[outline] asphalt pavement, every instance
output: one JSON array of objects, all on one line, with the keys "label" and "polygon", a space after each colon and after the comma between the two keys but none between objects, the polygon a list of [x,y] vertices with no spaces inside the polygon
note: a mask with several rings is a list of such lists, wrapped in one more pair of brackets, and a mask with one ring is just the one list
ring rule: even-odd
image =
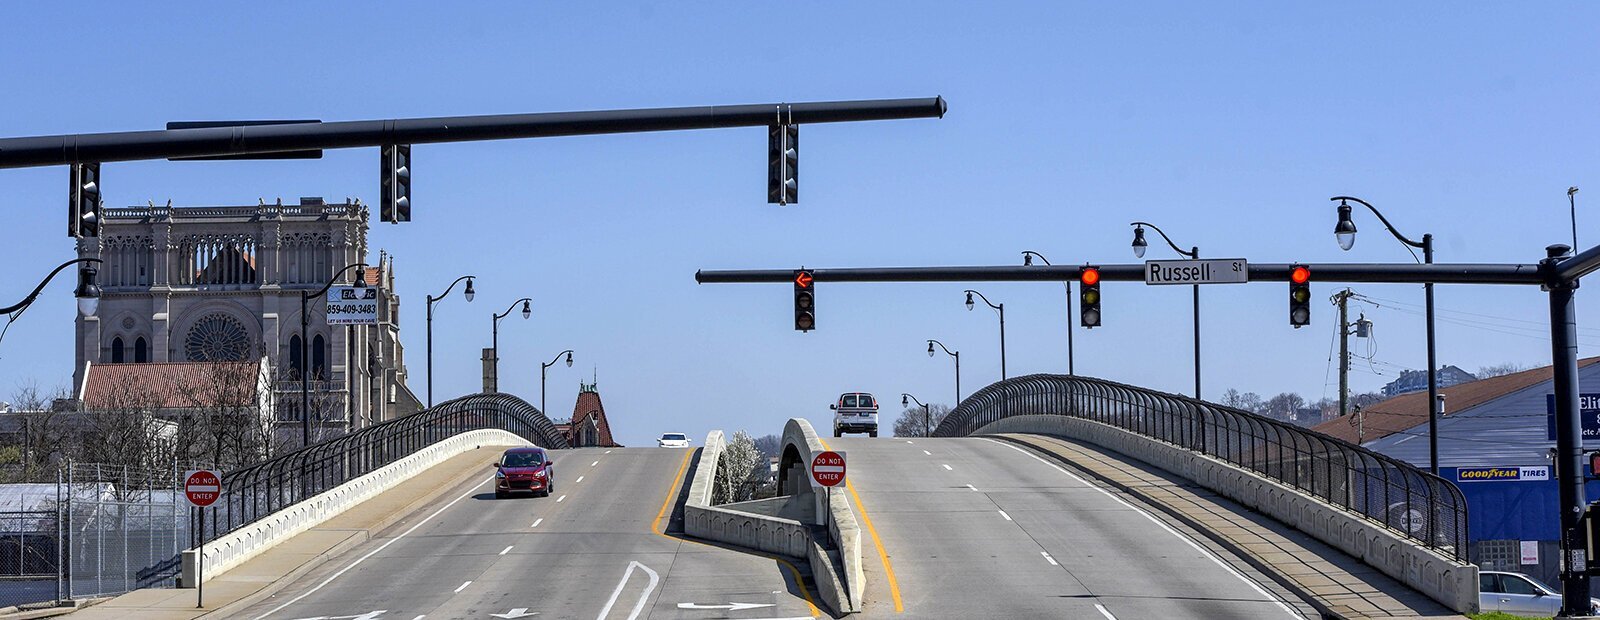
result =
[{"label": "asphalt pavement", "polygon": [[798,585],[799,572],[786,562],[690,541],[670,533],[694,450],[643,448],[553,450],[557,483],[551,496],[495,499],[492,484],[493,467],[486,461],[482,477],[471,480],[362,545],[312,571],[269,598],[236,615],[245,619],[398,620],[473,618],[820,618],[812,602],[816,595]]},{"label": "asphalt pavement", "polygon": [[868,575],[867,605],[862,615],[939,618],[1072,618],[1102,620],[1157,618],[1300,620],[1308,607],[1236,558],[1201,544],[1118,494],[1097,488],[1076,475],[1016,446],[985,438],[846,438],[824,439],[830,448],[846,452],[851,498],[871,525],[864,540],[863,563]]}]

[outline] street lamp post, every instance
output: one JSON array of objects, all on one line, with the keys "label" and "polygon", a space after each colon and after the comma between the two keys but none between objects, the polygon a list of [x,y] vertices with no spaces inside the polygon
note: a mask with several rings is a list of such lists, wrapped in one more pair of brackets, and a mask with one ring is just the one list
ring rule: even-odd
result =
[{"label": "street lamp post", "polygon": [[927,352],[930,357],[935,355],[934,346],[936,344],[948,355],[954,358],[955,368],[955,385],[956,397],[955,401],[958,406],[961,403],[959,350],[952,352],[939,341],[930,339],[928,342],[928,348]]},{"label": "street lamp post", "polygon": [[[322,297],[349,269],[363,269],[368,265],[358,262],[346,266],[338,272],[320,289],[314,293],[301,290],[301,352],[300,376],[301,405],[300,416],[302,420],[302,446],[310,446],[310,431],[309,388],[308,390],[310,359],[309,352],[308,331],[309,319],[308,314],[309,300],[314,297]],[[365,288],[365,278],[357,275],[354,286],[358,288]]]},{"label": "street lamp post", "polygon": [[498,324],[499,320],[509,315],[518,303],[522,303],[522,315],[525,320],[531,316],[531,299],[525,297],[514,302],[502,313],[493,315],[492,326],[492,344],[493,358],[491,368],[491,392],[498,392]]},{"label": "street lamp post", "polygon": [[915,402],[924,409],[925,427],[925,431],[923,437],[927,437],[931,436],[931,414],[929,405],[923,403],[914,397],[906,393],[902,393],[902,406],[909,406],[907,399]]},{"label": "street lamp post", "polygon": [[971,289],[965,290],[966,296],[965,304],[970,312],[975,306],[973,296],[976,295],[987,305],[998,312],[1000,325],[1000,342],[1002,369],[1002,381],[1008,378],[1006,370],[1006,346],[1005,331],[1004,304],[995,304],[989,300],[981,293]]},{"label": "street lamp post", "polygon": [[[1071,326],[1072,318],[1072,297],[1070,281],[1064,279],[1062,283],[1066,293],[1066,305],[1068,357],[1069,364],[1068,375],[1075,375],[1073,337],[1073,331]],[[1024,266],[1032,266],[1032,258],[1036,257],[1048,266],[1052,265],[1044,255],[1034,251],[1023,251]]]},{"label": "street lamp post", "polygon": [[563,354],[566,356],[566,365],[570,368],[573,364],[573,351],[569,349],[557,354],[549,363],[541,363],[541,403],[540,408],[542,413],[548,416],[548,412],[545,408],[545,390],[547,371],[548,368],[558,363]]},{"label": "street lamp post", "polygon": [[[1132,222],[1130,226],[1135,226],[1135,235],[1132,243],[1132,247],[1136,258],[1143,258],[1147,248],[1148,244],[1144,237],[1143,227],[1147,226],[1156,231],[1168,244],[1175,252],[1192,260],[1198,260],[1198,247],[1194,247],[1187,252],[1181,249],[1160,229],[1154,225],[1144,222]],[[1199,285],[1192,285],[1193,301],[1193,328],[1194,350],[1195,399],[1201,399],[1201,362]]]},{"label": "street lamp post", "polygon": [[433,403],[432,385],[433,381],[432,362],[432,333],[433,307],[436,302],[448,296],[456,284],[463,280],[467,282],[464,293],[466,300],[470,303],[474,297],[473,282],[475,276],[467,275],[458,278],[447,288],[445,292],[438,296],[429,295],[426,300],[427,362],[427,378],[428,406],[431,410]]},{"label": "street lamp post", "polygon": [[[1430,472],[1439,475],[1437,421],[1438,413],[1437,409],[1438,395],[1433,282],[1425,283],[1426,340],[1428,371],[1428,409]],[[1433,236],[1425,233],[1419,243],[1400,234],[1378,210],[1366,201],[1351,196],[1336,196],[1330,199],[1339,201],[1337,222],[1335,232],[1341,249],[1347,251],[1353,247],[1357,230],[1351,218],[1352,207],[1346,201],[1354,201],[1368,208],[1394,237],[1409,248],[1419,248],[1423,250],[1425,264],[1433,264]]]},{"label": "street lamp post", "polygon": [[80,258],[67,261],[57,266],[20,302],[0,309],[0,314],[10,315],[24,311],[34,303],[47,285],[58,274],[66,268],[74,264],[84,264],[79,269],[79,281],[74,293],[78,301],[78,309],[81,316],[88,317],[96,313],[101,292],[96,282],[98,270],[95,264],[103,263],[99,258]]}]

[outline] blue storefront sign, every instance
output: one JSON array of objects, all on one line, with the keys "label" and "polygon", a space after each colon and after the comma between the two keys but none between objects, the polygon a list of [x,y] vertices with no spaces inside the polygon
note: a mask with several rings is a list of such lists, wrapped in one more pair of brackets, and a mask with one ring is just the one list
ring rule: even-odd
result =
[{"label": "blue storefront sign", "polygon": [[1550,479],[1549,467],[1545,466],[1533,467],[1461,467],[1456,469],[1456,481],[1461,482],[1496,482],[1519,481],[1546,481]]},{"label": "blue storefront sign", "polygon": [[[1583,441],[1600,440],[1600,394],[1585,393],[1580,395],[1579,402]],[[1547,394],[1547,440],[1556,440],[1555,394]]]}]

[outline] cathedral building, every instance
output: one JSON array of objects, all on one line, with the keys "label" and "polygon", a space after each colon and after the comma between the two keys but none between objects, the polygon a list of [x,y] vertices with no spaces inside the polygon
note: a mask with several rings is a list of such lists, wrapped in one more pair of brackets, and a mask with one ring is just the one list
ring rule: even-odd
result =
[{"label": "cathedral building", "polygon": [[[203,207],[156,206],[103,209],[101,236],[79,239],[78,256],[100,258],[101,299],[97,315],[77,318],[75,385],[82,395],[96,365],[200,363],[265,360],[271,374],[273,419],[287,431],[299,432],[301,366],[311,372],[312,420],[322,438],[419,411],[419,402],[407,387],[404,355],[399,339],[399,298],[394,292],[394,258],[384,255],[371,262],[367,246],[368,208],[358,201],[328,204],[319,198],[301,198],[298,204]],[[358,276],[378,291],[378,325],[327,325],[322,296],[311,300],[305,357],[301,357],[301,295],[321,289],[337,272],[359,261],[372,266],[342,273],[335,285],[352,285]]]}]

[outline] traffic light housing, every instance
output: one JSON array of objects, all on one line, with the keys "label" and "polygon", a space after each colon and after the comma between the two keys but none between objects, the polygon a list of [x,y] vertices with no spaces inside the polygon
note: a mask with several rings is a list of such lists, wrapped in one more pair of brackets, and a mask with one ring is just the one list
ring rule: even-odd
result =
[{"label": "traffic light housing", "polygon": [[792,279],[794,294],[795,329],[799,331],[809,331],[815,329],[814,279],[811,270],[801,269],[795,271]]},{"label": "traffic light housing", "polygon": [[1100,273],[1097,266],[1086,266],[1080,268],[1079,278],[1081,307],[1079,313],[1081,325],[1086,328],[1097,327],[1101,325],[1101,314]]},{"label": "traffic light housing", "polygon": [[1289,320],[1292,327],[1297,328],[1309,325],[1311,314],[1310,272],[1309,268],[1303,265],[1295,264],[1290,267],[1289,312]]},{"label": "traffic light housing", "polygon": [[386,145],[382,147],[380,220],[385,222],[398,223],[411,221],[411,206],[410,202],[411,184],[410,172],[411,152],[411,145]]},{"label": "traffic light housing", "polygon": [[769,163],[768,202],[772,204],[784,205],[797,202],[798,124],[776,124],[769,126]]},{"label": "traffic light housing", "polygon": [[73,237],[98,237],[100,232],[102,201],[100,190],[100,164],[96,162],[71,164],[69,173],[71,184],[69,195],[69,221],[68,236]]}]

